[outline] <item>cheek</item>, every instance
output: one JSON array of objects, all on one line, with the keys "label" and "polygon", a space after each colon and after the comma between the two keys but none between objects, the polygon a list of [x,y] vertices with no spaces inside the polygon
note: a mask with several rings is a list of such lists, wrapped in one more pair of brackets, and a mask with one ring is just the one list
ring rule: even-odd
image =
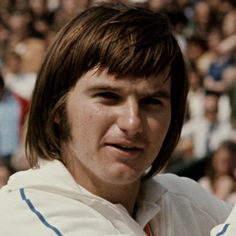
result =
[{"label": "cheek", "polygon": [[154,125],[157,131],[157,135],[161,137],[165,137],[169,128],[171,121],[171,112],[170,107],[169,105],[167,110],[166,108],[166,111],[162,114],[156,118],[156,119],[153,123],[155,122],[155,125]]},{"label": "cheek", "polygon": [[166,115],[166,116],[161,117],[157,119],[151,119],[147,122],[149,122],[149,130],[148,132],[150,136],[151,134],[150,140],[154,141],[153,142],[154,147],[155,147],[158,149],[162,144],[165,138],[169,128],[170,124],[170,115]]},{"label": "cheek", "polygon": [[83,106],[82,109],[76,110],[75,113],[73,123],[74,130],[77,129],[78,134],[80,138],[83,138],[89,140],[93,139],[98,136],[102,134],[108,125],[109,121],[109,114],[106,114],[100,107],[90,104],[92,105]]}]

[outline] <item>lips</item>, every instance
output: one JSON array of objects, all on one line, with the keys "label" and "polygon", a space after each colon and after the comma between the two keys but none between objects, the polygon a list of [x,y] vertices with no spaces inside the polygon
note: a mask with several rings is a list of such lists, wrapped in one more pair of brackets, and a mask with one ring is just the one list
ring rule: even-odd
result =
[{"label": "lips", "polygon": [[141,149],[134,146],[128,146],[116,144],[112,144],[110,145],[116,148],[120,149],[124,151],[136,151],[141,150]]},{"label": "lips", "polygon": [[106,146],[110,147],[114,150],[118,152],[123,155],[134,155],[139,153],[143,151],[143,147],[141,145],[137,145],[130,142],[125,141],[123,142],[112,142],[106,143]]}]

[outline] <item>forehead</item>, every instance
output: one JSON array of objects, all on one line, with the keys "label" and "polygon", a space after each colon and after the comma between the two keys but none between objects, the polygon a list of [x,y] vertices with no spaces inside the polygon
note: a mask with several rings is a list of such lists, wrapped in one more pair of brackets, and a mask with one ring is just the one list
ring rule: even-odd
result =
[{"label": "forehead", "polygon": [[80,90],[94,88],[94,89],[99,88],[104,88],[114,90],[120,90],[130,92],[134,91],[142,94],[149,93],[161,90],[163,90],[170,93],[170,86],[171,80],[169,76],[169,69],[159,74],[158,76],[146,78],[142,77],[136,77],[128,76],[116,77],[115,75],[109,74],[106,69],[101,70],[93,69],[84,74],[81,78],[79,78],[74,88]]}]

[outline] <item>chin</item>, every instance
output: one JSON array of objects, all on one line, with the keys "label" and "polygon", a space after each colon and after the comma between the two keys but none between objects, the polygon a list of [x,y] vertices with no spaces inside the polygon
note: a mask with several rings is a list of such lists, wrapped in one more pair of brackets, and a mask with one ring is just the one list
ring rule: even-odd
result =
[{"label": "chin", "polygon": [[107,175],[106,182],[108,179],[111,184],[120,185],[128,185],[136,183],[140,181],[141,179],[142,174],[138,173],[134,171],[129,171],[131,172],[121,172],[114,174],[114,173],[108,176]]}]

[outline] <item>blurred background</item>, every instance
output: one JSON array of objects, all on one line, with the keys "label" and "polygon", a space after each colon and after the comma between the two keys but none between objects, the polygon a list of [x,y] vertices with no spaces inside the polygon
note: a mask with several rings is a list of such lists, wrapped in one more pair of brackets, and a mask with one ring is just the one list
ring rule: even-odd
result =
[{"label": "blurred background", "polygon": [[[162,171],[192,178],[213,194],[222,199],[229,202],[236,202],[236,1],[232,0],[137,0],[131,1],[126,0],[122,2],[144,7],[167,14],[172,25],[174,34],[188,62],[190,90],[188,96],[187,112],[180,140],[173,154],[173,158]],[[27,117],[36,78],[45,54],[59,29],[79,13],[100,1],[86,0],[0,0],[0,7],[0,187],[6,184],[9,177],[12,173],[29,168],[25,155],[24,149]]]}]

